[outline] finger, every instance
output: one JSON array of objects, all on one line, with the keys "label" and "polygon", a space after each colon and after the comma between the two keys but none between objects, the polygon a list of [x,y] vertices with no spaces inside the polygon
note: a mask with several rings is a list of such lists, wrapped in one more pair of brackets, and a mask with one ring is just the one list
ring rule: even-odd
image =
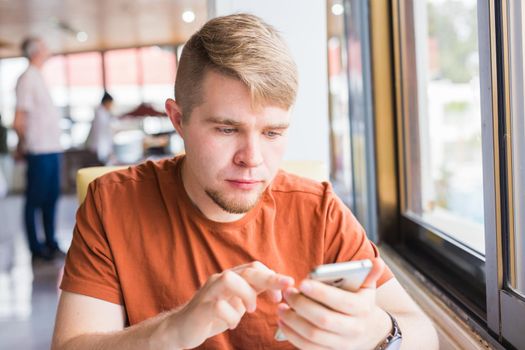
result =
[{"label": "finger", "polygon": [[229,302],[231,305],[238,313],[243,314],[246,312],[246,309],[241,299],[237,297],[232,297],[229,301]]},{"label": "finger", "polygon": [[377,282],[382,275],[385,268],[385,264],[383,260],[379,258],[375,258],[371,260],[373,264],[373,265],[372,269],[365,280],[361,288],[371,288],[375,289],[377,284]]},{"label": "finger", "polygon": [[342,337],[334,333],[317,327],[298,315],[295,311],[291,309],[285,304],[280,304],[278,308],[278,314],[281,320],[290,328],[307,340],[317,345],[334,348],[341,348],[344,341]]},{"label": "finger", "polygon": [[357,292],[350,292],[318,281],[306,279],[302,281],[299,289],[303,295],[334,310],[347,315],[357,315],[365,313],[373,307],[375,300],[375,289],[362,289]]},{"label": "finger", "polygon": [[269,295],[268,296],[272,302],[277,303],[281,302],[282,300],[282,291],[280,290],[269,290],[265,292],[263,293],[267,295]]},{"label": "finger", "polygon": [[259,293],[263,292],[267,290],[275,290],[279,291],[282,289],[292,286],[294,283],[294,279],[289,276],[278,274],[270,270],[248,267],[236,273],[238,273],[242,277]]},{"label": "finger", "polygon": [[230,269],[235,272],[239,272],[247,268],[265,269],[265,270],[269,271],[273,271],[263,263],[259,261],[252,261],[252,262],[236,266]]},{"label": "finger", "polygon": [[323,350],[328,349],[321,346],[313,343],[309,341],[296,332],[291,328],[284,323],[284,321],[279,320],[278,323],[279,327],[286,338],[286,339],[296,347],[300,349],[317,350]]},{"label": "finger", "polygon": [[355,318],[330,309],[303,295],[293,288],[290,288],[284,292],[285,299],[289,306],[300,316],[311,323],[320,328],[337,334],[351,334],[355,326]]},{"label": "finger", "polygon": [[214,315],[219,319],[225,323],[230,330],[236,328],[243,314],[238,312],[233,306],[224,299],[220,299],[215,302],[214,309]]},{"label": "finger", "polygon": [[256,303],[257,295],[254,289],[240,276],[234,272],[226,270],[217,277],[212,283],[208,297],[216,299],[224,299],[228,300],[233,297],[237,297],[243,302],[244,306],[248,312],[253,312],[256,308]]}]

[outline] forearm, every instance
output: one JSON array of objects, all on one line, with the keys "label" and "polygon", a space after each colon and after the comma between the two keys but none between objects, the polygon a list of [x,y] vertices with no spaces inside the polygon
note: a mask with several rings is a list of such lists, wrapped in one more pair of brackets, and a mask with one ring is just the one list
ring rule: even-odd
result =
[{"label": "forearm", "polygon": [[25,133],[26,118],[26,114],[27,113],[22,110],[17,109],[15,112],[15,117],[13,123],[13,128],[17,135],[17,136],[21,142],[24,139]]},{"label": "forearm", "polygon": [[439,347],[438,337],[435,329],[432,323],[427,316],[420,312],[415,313],[394,313],[392,314],[396,319],[399,325],[399,327],[402,333],[402,344],[401,349],[404,350],[417,349],[424,348],[430,350],[437,350]]},{"label": "forearm", "polygon": [[105,333],[92,333],[79,335],[62,342],[54,340],[52,350],[67,350],[69,349],[82,350],[92,349],[101,350],[109,349],[114,350],[124,349],[128,350],[137,349],[171,349],[177,349],[175,337],[170,337],[168,324],[173,313],[173,310],[159,315],[155,317],[120,331]]}]

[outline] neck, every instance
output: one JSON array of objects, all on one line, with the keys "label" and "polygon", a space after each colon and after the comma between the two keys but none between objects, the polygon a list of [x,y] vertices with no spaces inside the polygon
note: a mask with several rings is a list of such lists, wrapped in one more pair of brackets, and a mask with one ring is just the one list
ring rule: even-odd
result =
[{"label": "neck", "polygon": [[183,186],[192,204],[208,219],[217,222],[232,222],[241,219],[245,214],[233,214],[226,211],[217,205],[193,179],[196,179],[192,175],[185,159],[184,158],[182,165],[181,173]]},{"label": "neck", "polygon": [[40,70],[41,69],[43,65],[43,61],[37,60],[32,60],[31,62],[30,60],[30,65],[31,65],[36,68]]}]

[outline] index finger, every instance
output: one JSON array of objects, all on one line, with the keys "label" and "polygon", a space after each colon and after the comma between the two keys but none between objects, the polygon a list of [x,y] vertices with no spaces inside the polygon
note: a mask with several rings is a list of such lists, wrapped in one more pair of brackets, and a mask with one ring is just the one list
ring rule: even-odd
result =
[{"label": "index finger", "polygon": [[276,273],[272,270],[268,270],[253,268],[250,267],[236,273],[242,277],[255,289],[258,294],[268,290],[281,290],[288,287],[293,286],[294,280],[292,277]]}]

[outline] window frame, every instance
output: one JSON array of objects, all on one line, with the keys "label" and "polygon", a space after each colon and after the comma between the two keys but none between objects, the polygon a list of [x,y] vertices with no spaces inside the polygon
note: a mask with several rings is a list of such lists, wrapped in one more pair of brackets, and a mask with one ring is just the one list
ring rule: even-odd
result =
[{"label": "window frame", "polygon": [[[510,120],[509,37],[508,0],[497,2],[486,0],[477,0],[478,40],[481,100],[483,186],[484,198],[485,257],[455,242],[439,231],[405,212],[407,200],[405,181],[407,174],[404,163],[408,160],[403,150],[411,141],[404,132],[410,115],[417,111],[417,94],[407,92],[406,87],[415,87],[416,80],[403,68],[415,62],[414,37],[410,38],[411,12],[411,1],[397,0],[392,2],[390,7],[392,39],[391,56],[394,81],[391,85],[395,101],[394,114],[396,133],[390,142],[394,143],[394,150],[389,152],[384,147],[378,154],[378,168],[383,163],[383,158],[397,156],[397,168],[389,173],[391,178],[397,179],[398,193],[398,221],[400,229],[396,234],[383,230],[379,232],[383,239],[423,274],[422,278],[438,289],[446,304],[487,340],[498,343],[510,348],[525,346],[525,335],[519,327],[525,315],[525,299],[512,291],[507,282],[512,272],[509,266],[512,262],[513,247],[512,168],[512,144],[510,138],[512,131]],[[479,271],[484,268],[484,280],[472,288],[464,286],[469,279],[463,274],[452,275],[455,263]],[[389,204],[386,200],[379,199],[379,208],[386,208]],[[424,248],[431,256],[423,256],[417,252]],[[375,88],[381,84],[374,83],[374,99],[378,98]],[[480,283],[484,288],[484,293],[479,293]],[[412,154],[410,160],[417,159],[417,154]],[[375,115],[376,120],[384,117]],[[407,51],[413,57],[406,57]],[[376,135],[376,145],[380,144]]]},{"label": "window frame", "polygon": [[496,228],[500,232],[495,235],[490,243],[494,252],[489,263],[493,274],[487,278],[487,293],[495,305],[488,316],[489,327],[494,331],[501,330],[501,337],[516,347],[525,346],[525,334],[518,326],[525,316],[525,299],[513,291],[509,285],[514,276],[514,258],[515,254],[514,239],[514,205],[513,166],[512,162],[513,150],[512,140],[513,130],[512,123],[510,71],[511,67],[510,56],[510,36],[509,1],[503,0],[497,6],[489,1],[488,12],[483,15],[488,16],[491,24],[490,47],[492,54],[490,65],[492,72],[492,80],[486,82],[485,90],[492,89],[492,104],[497,107],[493,109],[492,122],[494,129],[492,136],[494,153],[491,165],[498,165],[498,167],[488,168],[487,171],[491,170],[500,181],[496,181],[494,212]]},{"label": "window frame", "polygon": [[454,240],[438,229],[427,224],[407,211],[409,202],[414,202],[419,193],[407,193],[407,182],[416,188],[421,179],[408,172],[407,163],[417,166],[421,162],[418,146],[418,121],[417,78],[415,70],[416,58],[412,1],[395,1],[392,7],[394,23],[394,57],[396,74],[397,134],[400,209],[399,214],[400,233],[397,239],[385,237],[403,256],[415,266],[419,266],[430,281],[443,287],[444,293],[455,303],[462,306],[463,310],[473,316],[477,323],[486,319],[486,291],[484,269],[485,260],[483,256]]}]

